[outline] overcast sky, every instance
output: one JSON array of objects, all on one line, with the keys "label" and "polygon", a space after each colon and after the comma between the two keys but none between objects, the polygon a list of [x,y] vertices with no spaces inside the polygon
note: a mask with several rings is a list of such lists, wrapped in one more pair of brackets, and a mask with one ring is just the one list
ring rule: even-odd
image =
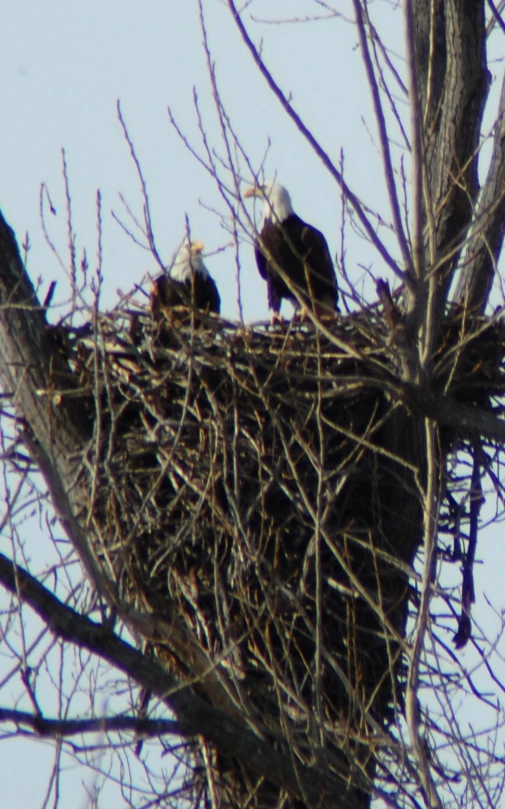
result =
[{"label": "overcast sky", "polygon": [[[21,243],[29,233],[28,267],[33,278],[42,278],[42,297],[52,279],[59,279],[56,301],[66,298],[65,274],[44,240],[40,219],[40,188],[45,184],[56,213],[44,208],[50,236],[66,264],[68,260],[66,218],[61,149],[65,148],[79,257],[85,248],[91,268],[96,266],[96,192],[100,189],[103,202],[104,252],[104,307],[114,306],[118,289],[125,291],[159,268],[150,253],[134,245],[111,216],[111,210],[125,218],[118,194],[123,194],[137,216],[142,217],[142,200],[136,171],[115,110],[119,102],[147,182],[157,246],[162,260],[167,263],[184,234],[186,214],[189,218],[192,234],[206,244],[207,264],[219,287],[225,316],[237,317],[236,267],[232,248],[216,253],[231,242],[220,217],[227,213],[214,180],[183,143],[168,120],[168,106],[198,153],[202,154],[202,140],[197,124],[193,96],[196,88],[206,136],[221,158],[225,154],[211,92],[197,0],[88,0],[83,4],[59,0],[16,0],[2,9],[2,47],[0,51],[0,103],[2,126],[0,160],[0,207]],[[349,1],[336,3],[343,16],[303,24],[301,19],[312,13],[325,13],[322,5],[308,0],[255,0],[246,19],[255,39],[262,37],[264,58],[286,94],[292,94],[295,107],[336,164],[344,155],[346,179],[370,206],[387,210],[375,132],[354,28],[344,17],[352,18]],[[325,232],[333,255],[340,247],[340,207],[338,187],[265,86],[234,27],[226,4],[218,0],[204,0],[205,15],[220,92],[235,131],[255,170],[264,162],[266,176],[276,176],[289,189],[297,213]],[[50,746],[3,741],[0,751],[1,802],[8,809],[33,809],[41,805],[52,755]],[[266,287],[257,272],[251,246],[241,248],[242,295],[246,320],[266,317]],[[347,250],[352,282],[361,290],[367,269],[385,278],[388,274],[365,244],[351,236]],[[402,49],[402,19],[395,3],[374,3],[377,23],[398,54]],[[86,806],[85,792],[75,789],[65,806]],[[288,15],[299,20],[283,25],[264,22],[284,19]],[[73,785],[89,778],[83,772],[74,774]],[[494,553],[503,555],[502,543],[495,538]],[[30,778],[20,777],[29,760]],[[119,798],[107,808],[123,806]],[[398,91],[398,105],[406,104]],[[493,589],[492,575],[486,584]]]}]

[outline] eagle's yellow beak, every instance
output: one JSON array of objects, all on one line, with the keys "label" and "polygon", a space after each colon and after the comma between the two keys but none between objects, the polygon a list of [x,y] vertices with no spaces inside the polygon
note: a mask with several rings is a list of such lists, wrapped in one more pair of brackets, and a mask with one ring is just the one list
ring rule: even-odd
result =
[{"label": "eagle's yellow beak", "polygon": [[257,197],[264,198],[264,190],[261,186],[255,185],[247,188],[243,195],[244,198],[248,198]]},{"label": "eagle's yellow beak", "polygon": [[193,241],[195,242],[191,242],[190,249],[191,256],[192,255],[199,255],[203,252],[204,248],[204,244],[200,241]]}]

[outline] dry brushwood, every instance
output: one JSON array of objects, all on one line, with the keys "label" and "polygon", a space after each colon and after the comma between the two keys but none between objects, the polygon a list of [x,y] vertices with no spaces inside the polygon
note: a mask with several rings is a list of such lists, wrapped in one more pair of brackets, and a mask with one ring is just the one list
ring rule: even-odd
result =
[{"label": "dry brushwood", "polygon": [[[87,462],[96,554],[126,601],[163,618],[178,616],[187,645],[150,637],[156,655],[203,696],[214,699],[208,682],[211,671],[223,672],[229,709],[258,733],[303,764],[317,761],[349,782],[358,805],[367,805],[380,751],[388,746],[387,728],[402,703],[402,655],[408,611],[409,573],[422,536],[423,437],[419,419],[391,394],[396,361],[390,333],[376,310],[336,319],[323,334],[311,324],[270,329],[260,325],[245,332],[216,317],[153,319],[147,309],[122,308],[99,319],[96,333],[76,342],[68,363],[90,408],[93,399],[95,436]],[[504,388],[498,365],[503,350],[499,327],[483,328],[460,360],[456,349],[465,343],[465,319],[455,314],[444,333],[437,369],[440,389],[482,406]],[[219,784],[224,804],[237,805],[254,794],[253,805],[276,805],[279,794],[254,782],[243,763],[225,760],[205,745],[193,758],[195,788]],[[465,440],[455,432],[441,432],[441,457]],[[452,532],[455,502],[448,485],[445,525]],[[209,669],[195,668],[195,646]],[[208,769],[204,786],[198,762]]]},{"label": "dry brushwood", "polygon": [[[48,328],[8,233],[2,254],[10,257],[0,276],[2,300],[9,301],[0,318],[4,388],[25,420],[24,438],[47,480],[54,502],[98,591],[123,607],[121,614],[143,638],[149,650],[187,686],[287,756],[295,768],[305,764],[346,782],[349,806],[369,806],[372,787],[417,784],[418,774],[403,761],[400,777],[394,721],[403,706],[407,619],[417,609],[416,575],[412,565],[423,536],[424,448],[423,416],[398,382],[406,336],[400,318],[385,319],[377,306],[320,325],[291,324],[273,329],[260,325],[245,331],[215,316],[157,317],[132,298],[77,331]],[[458,645],[469,639],[478,505],[479,472],[492,466],[493,440],[483,443],[450,425],[439,430],[438,461],[443,498],[438,536],[449,535],[454,548],[440,547],[448,560],[463,562],[463,603],[449,599]],[[434,388],[451,400],[492,412],[504,389],[504,331],[499,321],[470,319],[454,311],[443,330],[434,369]],[[199,736],[186,747],[188,774],[185,794],[195,805],[264,806],[295,805],[279,784],[264,783],[246,759],[223,753]],[[474,458],[473,470],[465,477],[444,464],[446,456],[458,452]],[[32,343],[12,342],[12,334],[39,335]],[[139,614],[153,618],[139,624]]]}]

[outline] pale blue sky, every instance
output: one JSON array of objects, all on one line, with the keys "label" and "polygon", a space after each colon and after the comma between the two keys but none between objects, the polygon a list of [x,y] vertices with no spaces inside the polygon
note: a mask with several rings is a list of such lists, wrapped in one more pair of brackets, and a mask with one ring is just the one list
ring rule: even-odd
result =
[{"label": "pale blue sky", "polygon": [[[210,91],[196,0],[89,0],[81,4],[60,0],[19,0],[3,8],[0,59],[0,113],[2,124],[0,163],[0,207],[21,242],[28,230],[32,247],[28,262],[32,277],[42,277],[44,292],[53,278],[59,278],[58,299],[65,298],[64,276],[43,240],[39,218],[39,190],[42,182],[48,185],[57,216],[47,214],[52,236],[66,258],[65,200],[61,173],[61,147],[66,149],[78,253],[86,246],[91,267],[95,264],[96,238],[95,194],[99,187],[103,195],[104,243],[104,306],[113,306],[118,287],[125,291],[157,267],[151,255],[134,246],[111,217],[111,207],[121,213],[118,191],[124,194],[139,217],[143,208],[135,170],[115,113],[118,98],[148,184],[158,250],[167,263],[184,233],[184,216],[189,215],[193,235],[203,240],[209,253],[230,242],[215,212],[225,213],[215,182],[187,150],[169,123],[168,105],[193,144],[201,150],[192,97],[196,85],[209,139],[220,155],[224,154]],[[355,31],[343,17],[305,24],[272,25],[257,20],[315,13],[322,8],[309,0],[257,0],[250,7],[249,28],[254,37],[263,37],[265,60],[286,93],[293,93],[294,105],[337,164],[344,149],[346,179],[367,203],[387,211],[381,167],[374,141],[375,133]],[[204,6],[220,90],[238,137],[256,169],[268,148],[265,172],[289,187],[296,212],[325,232],[333,255],[339,246],[340,205],[338,187],[266,88],[233,25],[225,2],[205,0]],[[48,745],[4,741],[0,748],[1,801],[5,809],[34,809],[42,804],[52,756]],[[258,276],[250,246],[241,248],[244,313],[247,320],[267,317],[265,285]],[[219,286],[225,316],[236,317],[236,271],[232,249],[209,257],[206,263]],[[389,275],[364,243],[350,234],[348,260],[358,289],[365,272],[356,265],[362,263],[384,278]],[[394,4],[383,3],[374,7],[383,32],[398,53],[402,50],[402,19]],[[90,782],[88,772],[74,772],[64,808],[87,806],[81,781]],[[503,561],[503,545],[495,533],[494,549]],[[338,9],[351,18],[350,2],[339,2]],[[116,792],[106,809],[124,806]],[[490,574],[485,583],[492,589],[495,580]],[[47,541],[41,536],[37,554]],[[496,599],[502,585],[496,580]],[[397,94],[400,107],[406,102]]]},{"label": "pale blue sky", "polygon": [[[168,122],[168,105],[192,142],[201,151],[193,104],[193,86],[197,89],[207,132],[213,145],[223,154],[208,78],[196,0],[181,2],[90,2],[74,5],[54,0],[42,5],[26,0],[8,9],[6,46],[0,56],[4,159],[0,168],[0,204],[20,238],[29,229],[33,250],[28,263],[33,273],[52,279],[54,259],[43,247],[39,221],[39,184],[46,181],[59,216],[49,218],[55,240],[65,245],[64,197],[61,176],[61,146],[66,149],[79,248],[86,244],[91,261],[95,242],[95,194],[98,187],[103,193],[105,238],[104,272],[106,296],[140,279],[146,269],[157,270],[152,257],[133,247],[108,214],[111,208],[121,211],[117,194],[122,191],[140,216],[141,206],[135,171],[116,116],[115,102],[119,99],[148,183],[156,237],[163,260],[168,262],[184,231],[184,215],[188,213],[193,231],[211,251],[230,241],[219,225],[218,218],[199,204],[225,212],[214,181],[189,153]],[[380,166],[362,121],[364,80],[353,28],[338,17],[327,21],[308,24],[267,25],[251,22],[252,33],[263,35],[266,60],[286,93],[293,93],[294,104],[336,163],[342,147],[345,151],[347,175],[372,206],[383,200]],[[228,9],[220,0],[206,0],[204,5],[220,89],[237,134],[253,165],[258,168],[269,143],[266,174],[277,177],[289,188],[297,213],[325,231],[333,253],[338,248],[339,194],[336,185],[268,91],[233,26]],[[242,254],[247,319],[265,315],[265,288],[259,280],[250,248]],[[207,262],[221,289],[225,315],[236,315],[235,267],[231,251]],[[272,17],[317,10],[317,5],[306,1],[253,4],[258,18],[269,10]]]}]

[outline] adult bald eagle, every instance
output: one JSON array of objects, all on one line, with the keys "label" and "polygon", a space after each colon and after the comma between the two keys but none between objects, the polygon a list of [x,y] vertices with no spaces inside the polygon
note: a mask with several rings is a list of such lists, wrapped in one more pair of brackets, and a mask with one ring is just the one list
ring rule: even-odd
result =
[{"label": "adult bald eagle", "polygon": [[177,307],[182,307],[220,314],[220,296],[215,283],[204,264],[202,254],[204,247],[203,243],[186,239],[174,256],[170,267],[167,272],[155,279],[151,299],[151,304],[154,318],[158,316],[161,309],[171,310]]},{"label": "adult bald eagle", "polygon": [[[273,319],[278,319],[282,298],[291,301],[296,309],[300,308],[300,298],[303,302],[303,308],[313,311],[317,316],[330,315],[336,310],[338,291],[335,272],[325,237],[320,231],[305,222],[294,212],[289,194],[286,188],[274,181],[248,188],[244,194],[245,198],[258,197],[264,200],[264,210],[262,220],[258,228],[260,239],[255,245],[256,262],[260,275],[267,281],[268,303],[274,314]],[[279,270],[291,281],[289,287]]]}]

